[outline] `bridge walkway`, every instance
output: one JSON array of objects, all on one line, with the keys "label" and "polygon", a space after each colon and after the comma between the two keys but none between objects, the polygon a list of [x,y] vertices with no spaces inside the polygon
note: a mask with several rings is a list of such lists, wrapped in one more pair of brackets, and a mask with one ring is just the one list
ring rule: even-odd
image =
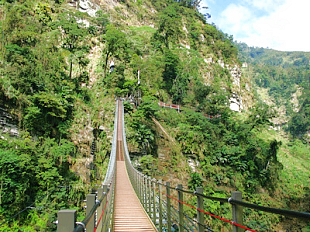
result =
[{"label": "bridge walkway", "polygon": [[133,231],[137,232],[142,231],[157,231],[154,225],[145,211],[140,202],[132,186],[128,176],[124,159],[124,153],[122,133],[122,106],[120,101],[119,103],[118,121],[117,138],[117,151],[116,158],[117,156],[116,173],[116,181],[115,190],[113,227],[115,232],[122,231]]}]

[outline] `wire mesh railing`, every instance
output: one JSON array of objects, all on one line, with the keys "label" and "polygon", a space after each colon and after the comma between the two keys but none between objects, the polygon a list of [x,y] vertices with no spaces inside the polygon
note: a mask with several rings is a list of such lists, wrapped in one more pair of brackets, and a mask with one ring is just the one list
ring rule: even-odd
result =
[{"label": "wire mesh railing", "polygon": [[[124,153],[124,158],[128,175],[134,189],[145,211],[156,226],[159,232],[164,231],[177,231],[181,232],[186,231],[213,231],[206,223],[206,215],[230,224],[232,231],[237,232],[246,230],[251,231],[256,231],[243,226],[243,207],[293,217],[306,219],[310,220],[310,215],[309,213],[278,209],[260,206],[242,201],[242,196],[241,192],[232,192],[231,198],[221,198],[203,195],[203,188],[199,187],[194,191],[184,190],[182,184],[172,188],[169,182],[164,183],[143,174],[134,168],[131,162],[128,150],[126,138],[124,118],[124,109],[121,103],[122,121],[121,119],[123,135],[122,133]],[[76,210],[67,210],[59,211],[58,227],[58,232],[67,231],[104,231],[109,231],[113,230],[113,206],[115,179],[117,132],[118,119],[117,115],[118,109],[118,103],[116,107],[115,123],[112,148],[108,170],[102,188],[98,190],[98,195],[90,193],[87,197],[87,211],[85,219],[81,222],[76,222]],[[228,219],[213,214],[204,210],[204,199],[230,204],[231,208],[232,218]],[[196,217],[192,218],[187,215],[184,208],[188,208],[195,212]],[[189,203],[184,200],[185,193],[197,201]],[[68,227],[59,227],[59,225],[66,224],[63,222],[70,222]]]},{"label": "wire mesh railing", "polygon": [[[212,231],[206,223],[206,215],[208,215],[231,225],[232,231],[237,232],[246,230],[249,231],[256,231],[254,230],[243,226],[243,207],[254,209],[261,211],[273,213],[292,217],[306,219],[310,220],[310,214],[308,213],[265,207],[248,203],[242,201],[242,193],[234,190],[230,198],[222,198],[203,195],[203,188],[199,187],[194,191],[184,190],[181,184],[176,187],[171,187],[169,182],[163,183],[143,174],[134,168],[131,162],[127,147],[124,118],[124,111],[122,115],[123,138],[127,171],[132,184],[142,204],[149,216],[157,227],[159,231]],[[213,214],[204,210],[204,199],[230,204],[232,213],[232,219],[230,220],[224,218]],[[183,200],[183,194],[188,194],[196,198],[196,205],[191,205]],[[194,219],[187,216],[184,212],[184,206],[194,209],[196,212],[196,218]],[[169,191],[176,191],[173,196]],[[169,201],[174,201],[174,205]],[[162,198],[166,197],[166,201]]]}]

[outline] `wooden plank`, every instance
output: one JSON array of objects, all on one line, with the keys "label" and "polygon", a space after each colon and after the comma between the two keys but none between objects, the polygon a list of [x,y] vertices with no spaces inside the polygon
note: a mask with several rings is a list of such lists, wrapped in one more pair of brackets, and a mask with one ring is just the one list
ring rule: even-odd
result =
[{"label": "wooden plank", "polygon": [[114,231],[156,231],[152,223],[149,218],[146,214],[137,197],[131,185],[130,181],[126,172],[125,161],[117,161],[116,179],[115,194],[115,201],[114,205],[115,209],[114,214]]},{"label": "wooden plank", "polygon": [[155,227],[143,208],[138,198],[135,193],[133,188],[130,182],[126,169],[124,158],[123,149],[122,132],[121,112],[122,106],[119,102],[118,122],[117,151],[116,180],[115,187],[114,210],[114,220],[113,218],[114,231],[133,231],[137,232],[142,231],[157,231]]}]

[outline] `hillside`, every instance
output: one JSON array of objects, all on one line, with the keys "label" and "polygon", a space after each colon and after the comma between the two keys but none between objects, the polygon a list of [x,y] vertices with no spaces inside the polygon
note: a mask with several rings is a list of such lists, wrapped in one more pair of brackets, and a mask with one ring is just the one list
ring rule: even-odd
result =
[{"label": "hillside", "polygon": [[[270,76],[271,69],[266,71],[265,80],[256,76],[265,61],[261,56],[251,58],[245,53],[238,59],[238,49],[233,43],[233,37],[222,32],[208,22],[207,17],[196,10],[199,1],[179,1],[159,0],[117,1],[111,0],[89,1],[2,1],[1,20],[2,31],[1,50],[0,106],[4,113],[5,123],[1,124],[0,165],[2,171],[0,197],[1,219],[6,221],[0,231],[21,230],[55,231],[56,212],[60,209],[76,207],[79,213],[78,218],[82,218],[85,194],[96,188],[105,172],[109,154],[113,125],[115,97],[131,98],[135,104],[125,103],[127,136],[131,155],[142,172],[175,183],[181,183],[191,189],[203,185],[205,194],[220,197],[229,197],[232,190],[242,191],[245,200],[253,203],[302,211],[309,211],[309,163],[307,146],[298,141],[288,141],[288,134],[269,130],[276,115],[271,102],[276,102],[291,110],[284,120],[288,122],[295,108],[285,103],[284,96],[299,95],[298,86],[282,93],[278,75]],[[300,230],[307,227],[308,223],[246,210],[246,225],[259,231],[274,230]],[[304,75],[305,60],[297,54],[288,54],[283,59],[283,73],[299,71]],[[217,215],[229,216],[230,211],[228,207],[209,202],[205,204]],[[216,230],[229,230],[229,226],[207,218],[208,225]],[[159,107],[158,102],[182,105],[182,112]],[[273,95],[263,89],[271,87],[263,84],[269,82],[276,86]],[[261,101],[256,89],[257,84],[261,89],[261,95],[265,92],[266,102]],[[290,86],[304,83],[291,78]],[[38,209],[21,211],[30,205]],[[249,68],[241,68],[244,61],[249,63]],[[193,211],[187,208],[186,213],[193,216]],[[207,118],[204,114],[221,117]],[[297,182],[301,188],[296,189]]]},{"label": "hillside", "polygon": [[273,98],[274,105],[281,105],[286,106],[283,113],[288,117],[292,116],[294,112],[298,112],[303,101],[301,97],[303,90],[309,88],[309,78],[310,72],[309,68],[310,52],[283,52],[269,49],[249,47],[245,44],[241,43],[237,44],[239,52],[239,58],[244,64],[248,64],[252,68],[253,76],[253,81],[257,86],[268,90],[268,95]]}]

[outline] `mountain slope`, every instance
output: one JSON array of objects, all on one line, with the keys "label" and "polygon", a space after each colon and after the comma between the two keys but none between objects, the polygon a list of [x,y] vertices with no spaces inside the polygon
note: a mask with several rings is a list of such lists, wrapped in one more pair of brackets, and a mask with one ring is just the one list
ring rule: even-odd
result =
[{"label": "mountain slope", "polygon": [[[58,1],[25,1],[9,1],[4,4],[1,20],[1,26],[5,32],[1,42],[1,57],[0,102],[18,122],[20,137],[3,136],[7,140],[1,140],[1,165],[3,178],[10,180],[2,184],[1,199],[11,193],[19,197],[16,203],[9,197],[1,205],[1,218],[5,219],[32,203],[32,199],[37,199],[37,205],[44,205],[40,196],[59,186],[70,186],[45,200],[48,206],[41,211],[24,212],[18,221],[8,222],[6,230],[15,225],[25,229],[51,231],[55,230],[54,222],[58,208],[77,206],[82,216],[83,202],[86,192],[100,182],[107,164],[113,124],[114,97],[132,97],[138,105],[137,110],[129,103],[125,103],[128,141],[133,158],[138,159],[139,167],[146,173],[176,183],[182,183],[192,189],[202,184],[205,194],[216,196],[229,196],[231,190],[241,190],[246,200],[255,203],[265,202],[276,207],[291,207],[297,210],[306,210],[310,207],[305,204],[298,208],[302,197],[308,191],[304,186],[298,193],[286,194],[292,185],[285,186],[279,152],[282,138],[268,131],[274,112],[268,105],[258,101],[251,81],[254,71],[241,68],[233,38],[207,23],[207,18],[196,10],[196,1],[115,1],[111,0],[70,2]],[[246,212],[247,225],[258,230],[288,228],[286,220],[276,216],[268,218],[255,212]],[[229,208],[211,202],[207,205],[215,213],[230,217]],[[182,113],[169,109],[160,109],[158,101],[182,105]],[[207,220],[209,224],[216,230],[224,227],[221,223]],[[288,225],[297,228],[306,227],[304,222],[296,222]],[[24,181],[24,185],[9,178],[12,174]],[[296,194],[296,204],[290,205],[292,194]],[[211,120],[202,115],[222,115]],[[97,150],[91,150],[92,143],[97,145]],[[31,173],[35,178],[30,178],[24,173]],[[154,118],[162,127],[159,131]],[[169,136],[162,136],[162,128]],[[196,214],[188,209],[189,216]],[[114,70],[109,66],[114,63]],[[171,143],[167,137],[176,142]]]}]

